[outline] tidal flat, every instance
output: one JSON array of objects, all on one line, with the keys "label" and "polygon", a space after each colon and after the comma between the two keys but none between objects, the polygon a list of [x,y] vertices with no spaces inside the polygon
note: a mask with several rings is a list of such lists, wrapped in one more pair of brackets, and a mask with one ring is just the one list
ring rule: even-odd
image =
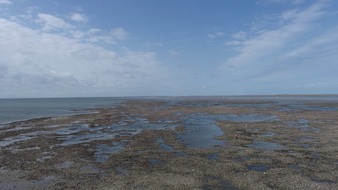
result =
[{"label": "tidal flat", "polygon": [[110,107],[96,108],[87,113],[65,116],[33,119],[0,125],[0,189],[173,189],[319,189],[338,189],[338,102],[334,101],[297,100],[257,99],[224,99],[220,98],[172,99],[132,99]]}]

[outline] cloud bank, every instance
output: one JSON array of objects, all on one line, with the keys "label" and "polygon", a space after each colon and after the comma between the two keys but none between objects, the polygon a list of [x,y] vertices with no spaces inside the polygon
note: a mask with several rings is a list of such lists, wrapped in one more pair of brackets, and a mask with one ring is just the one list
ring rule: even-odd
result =
[{"label": "cloud bank", "polygon": [[[1,78],[0,88],[3,89],[2,96],[7,97],[31,97],[70,96],[114,96],[133,95],[152,94],[156,95],[167,94],[170,87],[175,86],[172,82],[174,81],[170,71],[160,62],[154,52],[137,51],[133,51],[126,49],[119,49],[116,45],[117,41],[126,40],[129,33],[122,28],[116,28],[106,33],[99,29],[91,29],[87,31],[77,30],[76,26],[70,24],[60,18],[49,14],[39,13],[34,19],[38,27],[30,27],[11,20],[0,18],[0,80]],[[109,48],[101,44],[115,44],[116,51],[112,50],[115,47]],[[70,19],[77,21],[82,21],[81,17],[75,16]],[[19,90],[23,94],[16,94]]]}]

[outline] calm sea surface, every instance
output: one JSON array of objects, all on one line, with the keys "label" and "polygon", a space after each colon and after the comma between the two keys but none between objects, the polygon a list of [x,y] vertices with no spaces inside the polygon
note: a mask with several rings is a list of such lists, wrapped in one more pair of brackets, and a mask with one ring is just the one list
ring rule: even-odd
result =
[{"label": "calm sea surface", "polygon": [[101,107],[115,105],[120,103],[124,100],[116,98],[38,98],[34,99],[0,99],[0,124],[16,121],[24,120],[33,118],[48,117],[53,117],[81,113],[85,112],[85,109],[89,109],[97,107]]},{"label": "calm sea surface", "polygon": [[[86,109],[116,105],[132,98],[38,98],[34,99],[0,99],[0,124],[29,119],[33,118],[48,117],[54,117],[79,113],[84,113]],[[236,96],[198,97],[144,97],[140,99],[149,100],[166,100],[169,104],[181,101],[182,100],[197,100],[201,99],[210,100],[216,99],[221,100],[235,100],[239,99],[250,100],[266,100],[275,102],[286,101],[291,105],[297,104],[297,102],[338,102],[338,95],[282,95],[278,96]]]}]

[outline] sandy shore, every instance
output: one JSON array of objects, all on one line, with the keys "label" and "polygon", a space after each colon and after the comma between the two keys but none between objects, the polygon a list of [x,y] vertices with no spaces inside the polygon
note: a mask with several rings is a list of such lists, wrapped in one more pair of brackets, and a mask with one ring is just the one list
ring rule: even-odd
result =
[{"label": "sandy shore", "polygon": [[338,189],[338,119],[338,104],[327,102],[279,102],[259,100],[209,100],[186,101],[133,100],[114,107],[97,109],[95,113],[55,118],[43,118],[7,124],[0,127],[0,189]]}]

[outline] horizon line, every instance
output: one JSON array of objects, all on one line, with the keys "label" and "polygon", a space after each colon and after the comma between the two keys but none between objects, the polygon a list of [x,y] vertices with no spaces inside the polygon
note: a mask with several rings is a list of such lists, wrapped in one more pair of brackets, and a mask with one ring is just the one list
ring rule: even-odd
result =
[{"label": "horizon line", "polygon": [[294,96],[292,97],[299,96],[338,96],[338,94],[250,94],[246,95],[138,95],[140,96],[134,95],[136,96],[131,95],[127,96],[68,96],[48,97],[0,97],[0,99],[49,99],[76,98],[117,98],[115,99],[122,98],[132,98],[130,99],[137,98],[176,98],[195,97],[195,98],[202,97],[272,97],[285,96],[283,97],[290,96]]}]

